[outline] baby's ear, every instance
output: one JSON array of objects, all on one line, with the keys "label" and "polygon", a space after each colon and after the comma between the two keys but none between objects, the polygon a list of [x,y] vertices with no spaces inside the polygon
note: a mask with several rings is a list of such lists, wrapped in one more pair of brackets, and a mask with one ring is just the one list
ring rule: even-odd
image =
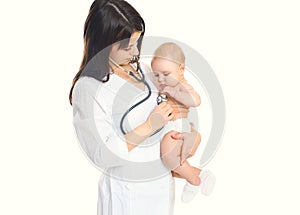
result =
[{"label": "baby's ear", "polygon": [[185,65],[184,64],[180,64],[179,67],[180,75],[183,75],[185,69]]}]

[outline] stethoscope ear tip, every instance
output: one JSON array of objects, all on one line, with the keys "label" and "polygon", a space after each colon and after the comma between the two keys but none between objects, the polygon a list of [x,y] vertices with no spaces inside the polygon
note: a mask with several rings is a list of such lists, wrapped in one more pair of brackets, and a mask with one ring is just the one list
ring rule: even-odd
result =
[{"label": "stethoscope ear tip", "polygon": [[138,63],[139,57],[136,55],[134,55],[131,60],[130,63]]}]

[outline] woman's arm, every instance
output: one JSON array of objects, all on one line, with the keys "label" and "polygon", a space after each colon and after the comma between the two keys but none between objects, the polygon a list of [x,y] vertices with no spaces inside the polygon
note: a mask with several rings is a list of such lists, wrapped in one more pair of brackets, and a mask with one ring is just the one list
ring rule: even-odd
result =
[{"label": "woman's arm", "polygon": [[151,135],[157,130],[164,126],[164,125],[174,117],[173,110],[171,106],[165,102],[163,102],[159,105],[152,111],[147,119],[147,121],[136,128],[132,131],[128,133],[124,136],[126,140],[128,151],[132,151],[131,150],[142,142]]},{"label": "woman's arm", "polygon": [[123,137],[117,134],[117,133],[114,129],[114,123],[106,109],[105,105],[96,99],[97,92],[101,83],[93,78],[82,77],[84,78],[79,79],[74,88],[72,100],[73,104],[73,124],[81,147],[89,159],[97,166],[101,168],[104,168],[124,165],[124,160],[128,160],[128,149],[125,141]]}]

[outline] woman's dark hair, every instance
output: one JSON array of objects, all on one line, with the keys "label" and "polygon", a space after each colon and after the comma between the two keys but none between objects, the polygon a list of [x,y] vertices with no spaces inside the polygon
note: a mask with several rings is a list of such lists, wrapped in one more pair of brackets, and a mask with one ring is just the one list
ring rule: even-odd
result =
[{"label": "woman's dark hair", "polygon": [[[124,48],[128,46],[129,39],[134,32],[141,31],[141,37],[139,38],[137,46],[140,52],[143,35],[145,30],[145,25],[144,21],[140,15],[130,4],[123,0],[95,0],[91,6],[84,27],[84,49],[83,58],[78,73],[75,75],[69,95],[70,104],[72,105],[72,95],[73,89],[76,83],[81,76],[85,76],[92,77],[102,82],[108,82],[110,74],[109,73],[110,69],[109,64],[109,54],[111,50],[111,45],[119,41],[120,41],[120,48]],[[90,61],[97,61],[97,65],[101,65],[100,69],[98,66],[91,68],[87,68],[87,65],[91,63]]]}]

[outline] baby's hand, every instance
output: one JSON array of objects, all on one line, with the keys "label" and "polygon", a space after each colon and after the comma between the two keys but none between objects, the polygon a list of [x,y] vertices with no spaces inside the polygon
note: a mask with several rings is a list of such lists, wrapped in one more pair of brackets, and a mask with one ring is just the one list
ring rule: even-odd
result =
[{"label": "baby's hand", "polygon": [[162,93],[166,93],[170,95],[172,97],[174,97],[177,91],[175,88],[168,86],[166,86],[162,91]]}]

